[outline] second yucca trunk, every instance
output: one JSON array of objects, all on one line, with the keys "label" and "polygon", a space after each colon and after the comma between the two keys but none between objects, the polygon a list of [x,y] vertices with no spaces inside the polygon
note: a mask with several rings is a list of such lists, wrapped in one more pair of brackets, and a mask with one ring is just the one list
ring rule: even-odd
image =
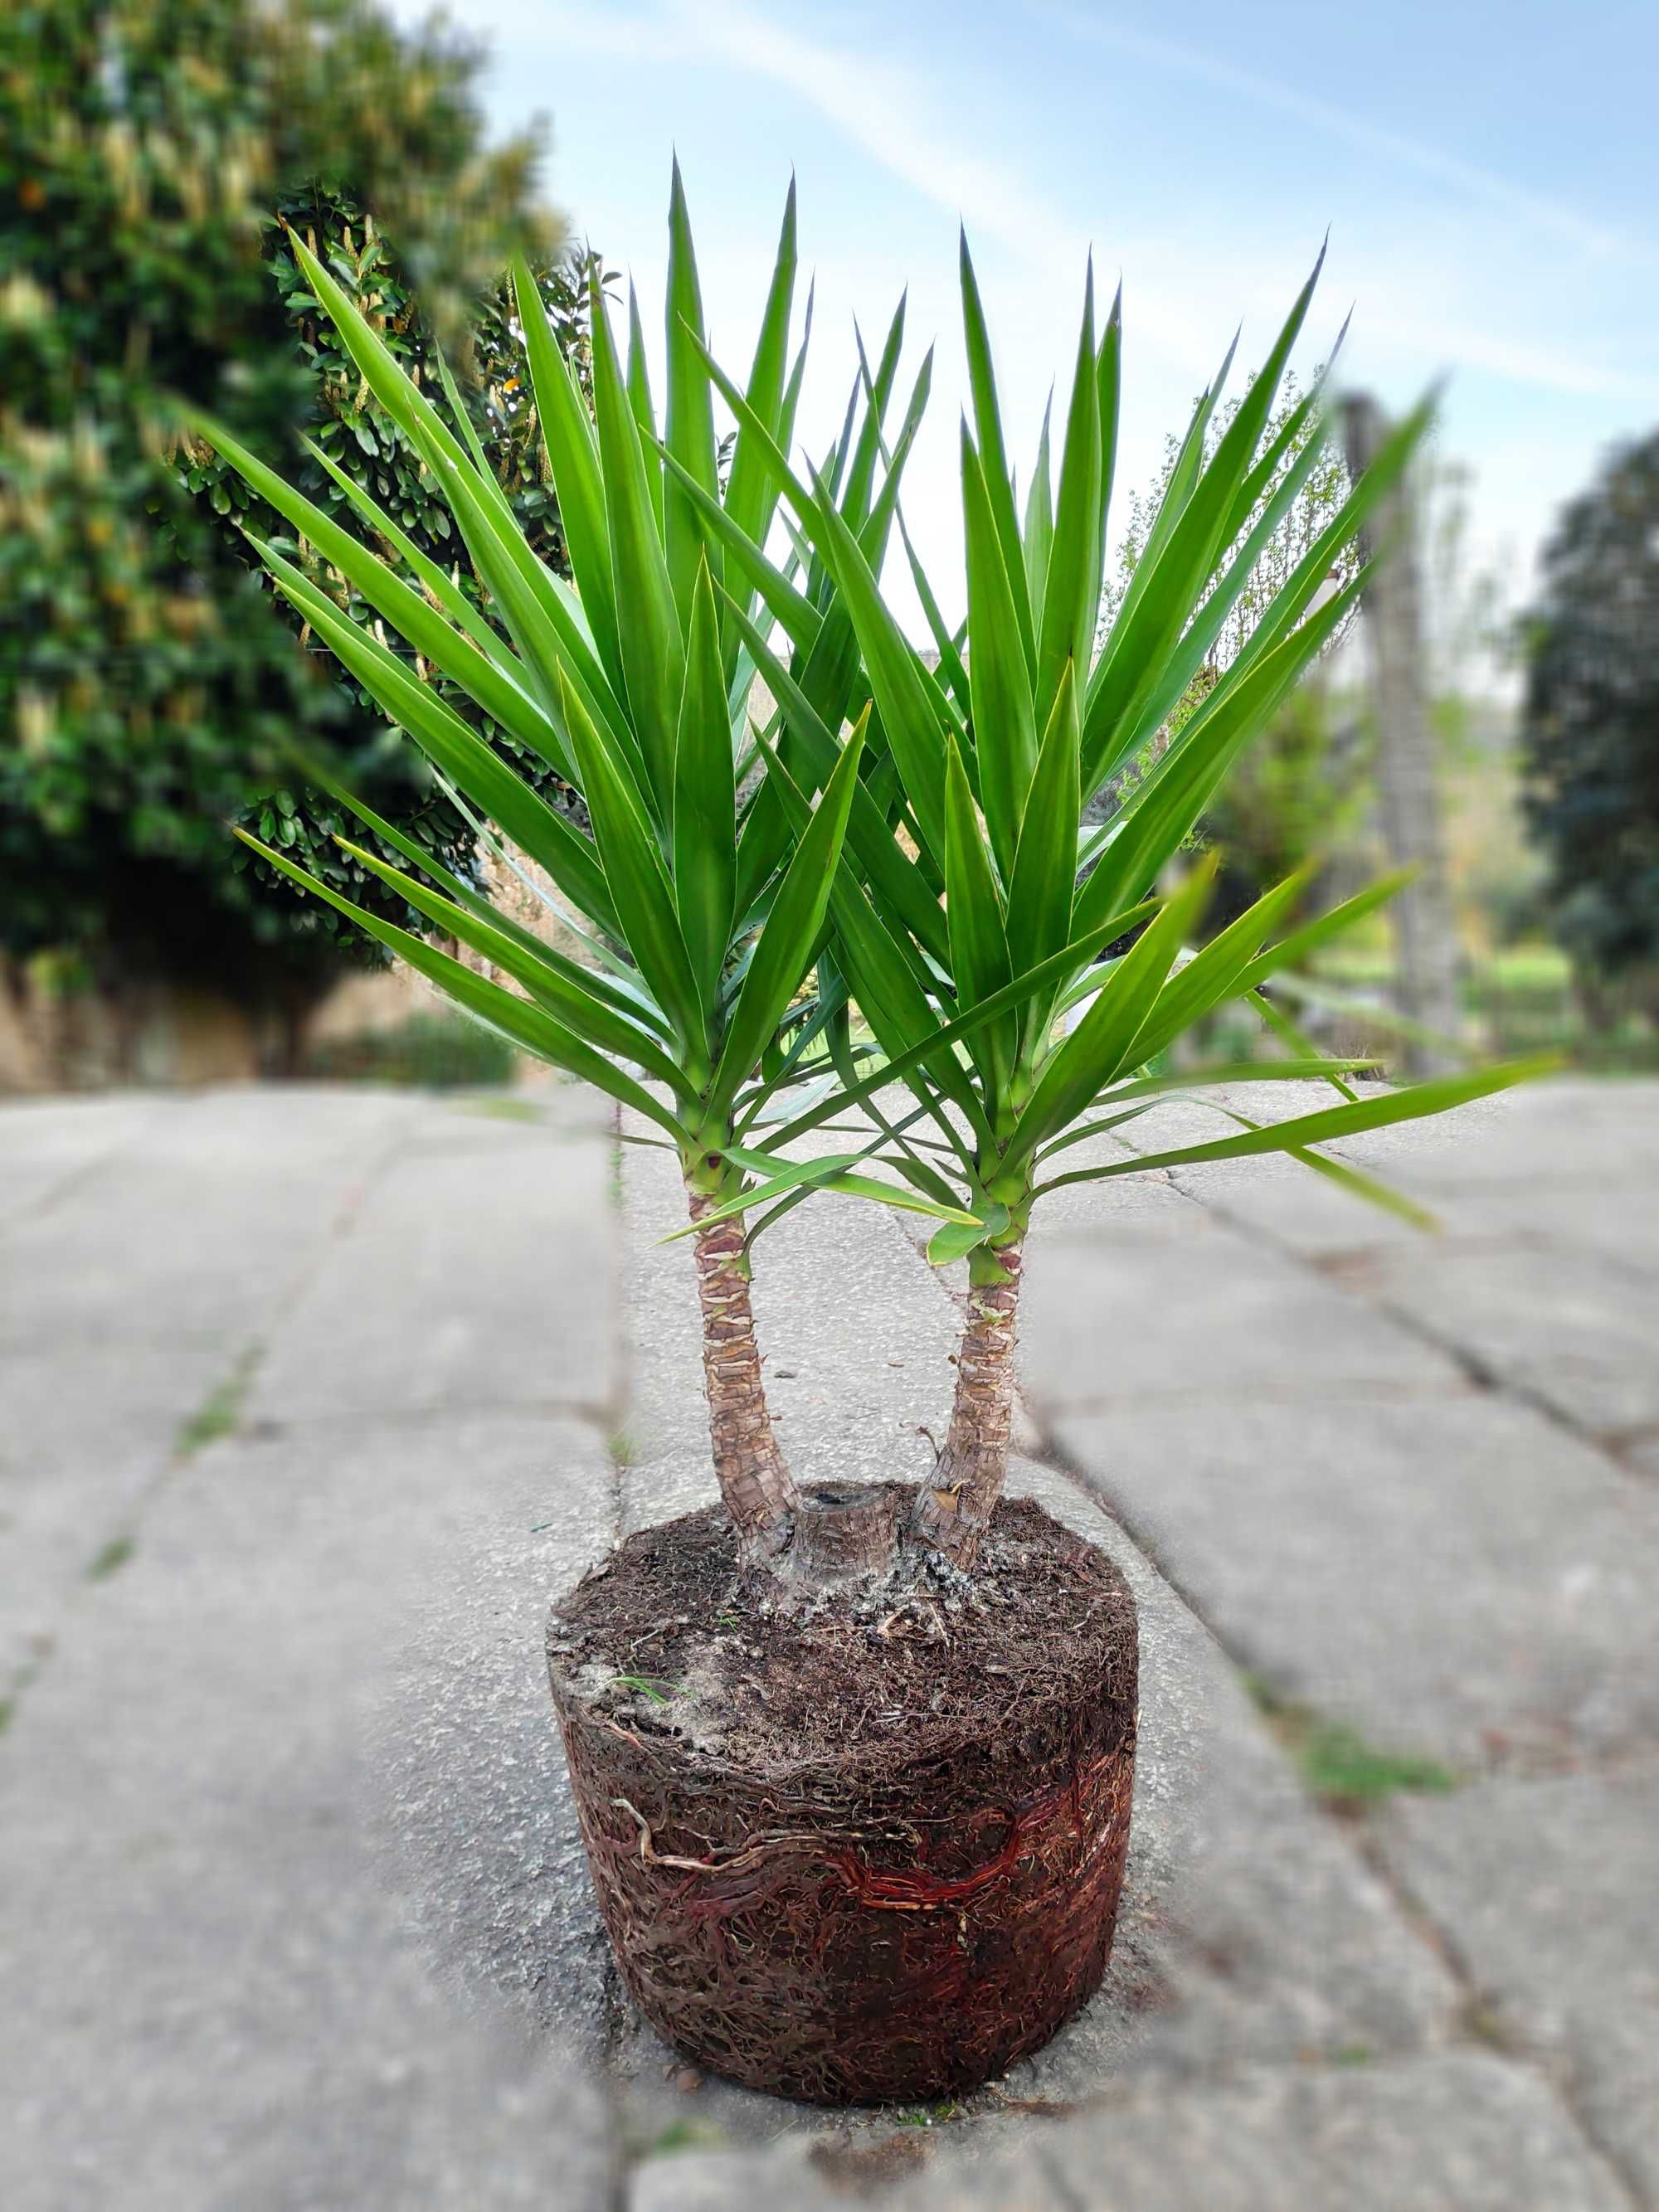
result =
[{"label": "second yucca trunk", "polygon": [[915,1534],[962,1570],[969,1568],[1004,1486],[1008,1463],[1014,1400],[1018,1304],[1023,1271],[1023,1238],[981,1248],[973,1255],[967,1314],[958,1349],[953,1407],[946,1438],[931,1476],[919,1492],[914,1515]]}]

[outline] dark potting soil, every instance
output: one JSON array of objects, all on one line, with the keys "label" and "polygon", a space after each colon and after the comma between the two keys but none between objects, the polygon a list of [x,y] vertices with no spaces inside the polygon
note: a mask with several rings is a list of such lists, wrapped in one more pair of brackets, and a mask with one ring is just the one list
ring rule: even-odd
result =
[{"label": "dark potting soil", "polygon": [[566,1690],[593,1716],[644,1741],[678,1739],[709,1769],[801,1785],[811,1773],[854,1792],[918,1765],[938,1768],[962,1751],[976,1767],[988,1752],[1047,1764],[1082,1703],[1093,1710],[1105,1738],[1133,1729],[1135,1652],[1133,1601],[1114,1565],[1029,1500],[1000,1502],[969,1579],[907,1551],[892,1577],[854,1589],[807,1594],[740,1564],[732,1528],[718,1505],[632,1535],[556,1607],[549,1627],[549,1660]]}]

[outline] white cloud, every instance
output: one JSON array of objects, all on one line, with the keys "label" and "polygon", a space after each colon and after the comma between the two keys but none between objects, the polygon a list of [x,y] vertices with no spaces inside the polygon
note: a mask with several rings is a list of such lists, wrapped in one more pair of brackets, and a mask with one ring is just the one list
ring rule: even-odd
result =
[{"label": "white cloud", "polygon": [[1659,265],[1659,251],[1650,241],[1586,217],[1573,209],[1428,143],[1261,75],[1188,46],[1066,10],[1044,8],[1048,21],[1080,40],[1118,51],[1233,91],[1454,188],[1456,191],[1520,219],[1582,252],[1650,266]]}]

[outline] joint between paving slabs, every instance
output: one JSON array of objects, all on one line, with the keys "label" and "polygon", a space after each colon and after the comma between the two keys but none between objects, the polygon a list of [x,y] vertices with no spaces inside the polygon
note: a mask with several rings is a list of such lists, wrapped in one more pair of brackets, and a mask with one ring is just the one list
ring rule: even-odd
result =
[{"label": "joint between paving slabs", "polygon": [[1310,1255],[1261,1224],[1238,1215],[1220,1200],[1198,1195],[1172,1170],[1168,1182],[1182,1197],[1214,1216],[1249,1242],[1264,1242],[1305,1273],[1363,1301],[1423,1344],[1448,1359],[1474,1389],[1510,1399],[1597,1453],[1626,1479],[1642,1480],[1638,1472],[1627,1464],[1617,1439],[1587,1425],[1524,1382],[1502,1371],[1473,1349],[1439,1334],[1407,1304],[1397,1301],[1374,1285],[1368,1246],[1348,1247],[1334,1254]]},{"label": "joint between paving slabs", "polygon": [[1434,1918],[1390,1863],[1375,1836],[1361,1832],[1354,1838],[1358,1852],[1403,1920],[1436,1954],[1457,1988],[1459,2001],[1455,2034],[1462,2043],[1492,2051],[1532,2075],[1561,2107],[1589,2158],[1602,2172],[1630,2212],[1646,2212],[1647,2201],[1637,2176],[1628,2171],[1620,2154],[1601,2141],[1581,2103],[1572,2067],[1531,2043],[1523,2033],[1510,2027],[1477,1980],[1455,1939]]}]

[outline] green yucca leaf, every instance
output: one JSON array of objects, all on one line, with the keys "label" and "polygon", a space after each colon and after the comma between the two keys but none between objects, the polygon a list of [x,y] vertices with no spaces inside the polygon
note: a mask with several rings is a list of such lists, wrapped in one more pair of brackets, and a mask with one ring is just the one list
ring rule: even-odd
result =
[{"label": "green yucca leaf", "polygon": [[818,481],[817,508],[825,556],[861,650],[887,743],[927,849],[939,860],[943,851],[944,735],[951,718],[936,684],[927,676],[904,634],[886,607],[860,546],[826,497],[827,488]]},{"label": "green yucca leaf", "polygon": [[1560,1069],[1560,1055],[1544,1054],[1472,1073],[1433,1079],[1382,1096],[1247,1131],[1241,1134],[1060,1176],[1042,1188],[1051,1190],[1078,1181],[1107,1179],[1123,1174],[1278,1152],[1298,1152],[1316,1143],[1330,1141],[1443,1112]]},{"label": "green yucca leaf", "polygon": [[372,496],[314,441],[304,436],[300,442],[313,460],[327,472],[371,528],[396,549],[399,557],[451,620],[516,681],[516,664],[510,649],[452,576],[428,556]]},{"label": "green yucca leaf", "polygon": [[[1111,756],[1098,763],[1101,776],[1109,776],[1139,750],[1171,714],[1203,666],[1231,612],[1251,581],[1261,560],[1325,451],[1323,429],[1311,435],[1264,507],[1261,514],[1168,658],[1165,669],[1134,720],[1121,732]],[[1295,609],[1289,602],[1283,610],[1285,623],[1275,632],[1281,635]],[[1322,573],[1322,582],[1329,575],[1328,562]]]},{"label": "green yucca leaf", "polygon": [[684,678],[683,650],[658,517],[647,481],[647,461],[661,490],[653,425],[647,453],[624,381],[596,270],[589,280],[596,424],[605,489],[614,588],[621,626],[621,652],[629,706],[645,762],[650,801],[660,821],[665,821],[672,805],[672,769],[678,708]]},{"label": "green yucca leaf", "polygon": [[[665,316],[667,365],[665,446],[684,472],[713,497],[720,490],[709,378],[699,352],[690,340],[703,338],[702,299],[678,158],[672,163],[670,215],[670,244]],[[689,623],[690,602],[701,559],[706,558],[717,581],[720,572],[720,547],[706,548],[698,515],[672,476],[665,483],[665,538],[666,565],[683,630]]]},{"label": "green yucca leaf", "polygon": [[[1079,809],[1077,690],[1071,663],[1063,668],[1019,824],[1016,854],[1008,892],[1007,935],[1010,954],[1016,973],[1030,970],[1070,941],[1077,860],[1077,826]],[[1033,1006],[1036,1020],[1046,1020],[1046,1008]]]},{"label": "green yucca leaf", "polygon": [[[990,1131],[963,1069],[939,1037],[939,1026],[928,1000],[927,969],[902,930],[890,930],[874,908],[852,870],[840,867],[830,888],[830,908],[848,981],[882,1048],[896,1067],[910,1052],[931,1057],[931,1073],[940,1091],[988,1138]],[[778,755],[762,741],[769,775],[787,812],[789,829],[799,840],[812,820],[810,805]],[[949,1121],[939,1115],[940,1129],[953,1144],[961,1142]],[[790,1128],[817,1126],[809,1115]],[[918,1095],[927,1100],[926,1085],[919,1086]]]},{"label": "green yucca leaf", "polygon": [[[829,1155],[807,1162],[774,1162],[775,1170],[762,1182],[714,1206],[702,1216],[703,1222],[714,1222],[747,1211],[802,1184],[872,1200],[895,1208],[975,1225],[973,1217],[958,1207],[945,1206],[915,1192],[848,1171],[850,1164],[866,1157],[863,1152]],[[724,1156],[744,1162],[764,1160],[767,1157],[726,1147]],[[668,1243],[696,1233],[697,1224],[690,1224],[659,1241]]]},{"label": "green yucca leaf", "polygon": [[[258,459],[211,418],[192,411],[186,418],[192,428],[234,466],[256,492],[288,520],[416,651],[467,692],[501,726],[550,764],[564,769],[569,763],[563,738],[543,707],[532,696],[523,671],[511,675],[351,533]],[[255,543],[263,561],[268,550]]]},{"label": "green yucca leaf", "polygon": [[866,399],[865,416],[845,473],[838,471],[836,489],[837,505],[849,527],[856,532],[869,515],[876,463],[881,443],[882,426],[896,380],[904,334],[907,300],[902,296],[891,320],[875,374],[872,378],[860,334],[854,328],[860,383]]},{"label": "green yucca leaf", "polygon": [[957,636],[947,628],[935,596],[911,541],[904,520],[902,506],[896,506],[895,514],[912,578],[939,658],[939,677],[954,697],[958,713],[965,717],[971,715],[971,685],[960,655]]},{"label": "green yucca leaf", "polygon": [[[793,643],[803,651],[810,650],[823,626],[823,616],[743,530],[728,508],[704,490],[683,468],[672,454],[665,453],[665,465],[677,484]],[[729,574],[725,580],[730,585],[738,580]]]},{"label": "green yucca leaf", "polygon": [[456,384],[447,357],[441,348],[434,341],[433,349],[440,380],[453,425],[458,431],[475,468],[483,473],[490,473],[489,462],[479,434]]},{"label": "green yucca leaf", "polygon": [[1105,648],[1085,720],[1085,793],[1098,787],[1097,761],[1112,757],[1117,733],[1157,683],[1164,656],[1177,641],[1222,548],[1237,535],[1249,513],[1239,509],[1239,492],[1249,475],[1291,351],[1302,328],[1323,262],[1323,249],[1262,368],[1250,386],[1160,549],[1145,553],[1136,572],[1149,570],[1142,593],[1132,606],[1127,602]]},{"label": "green yucca leaf", "polygon": [[1296,450],[1299,440],[1314,434],[1324,412],[1324,393],[1333,367],[1345,343],[1351,317],[1346,319],[1325,359],[1300,401],[1293,408],[1271,441],[1263,445],[1261,455],[1240,493],[1240,506],[1247,512],[1252,509],[1265,493],[1287,454]]},{"label": "green yucca leaf", "polygon": [[672,829],[672,881],[676,908],[703,1001],[709,1004],[716,994],[734,919],[737,882],[737,843],[734,758],[732,728],[720,653],[720,626],[708,564],[701,559],[691,603],[675,759]]},{"label": "green yucca leaf", "polygon": [[[1311,1053],[1295,1060],[1240,1060],[1168,1074],[1140,1077],[1116,1083],[1100,1094],[1093,1103],[1115,1108],[1134,1102],[1165,1103],[1216,1087],[1245,1083],[1328,1081],[1334,1075],[1374,1069],[1376,1062],[1371,1059],[1333,1058]],[[1117,1112],[1098,1122],[1077,1124],[1038,1148],[1036,1158],[1046,1161],[1129,1118]]]},{"label": "green yucca leaf", "polygon": [[1016,617],[1021,647],[1027,660],[1029,681],[1036,682],[1036,626],[1015,511],[1011,469],[1003,435],[989,339],[964,228],[959,236],[959,276],[963,315],[963,326],[976,441],[996,532],[1001,546],[1005,570],[1015,592]]},{"label": "green yucca leaf", "polygon": [[1103,576],[1106,540],[1115,476],[1121,400],[1122,287],[1120,281],[1101,338],[1096,366],[1097,401],[1100,453],[1097,561],[1097,580]]},{"label": "green yucca leaf", "polygon": [[723,1114],[781,1022],[819,939],[836,874],[866,732],[862,720],[848,742],[789,862],[757,942],[726,1034],[710,1097],[710,1111]]},{"label": "green yucca leaf", "polygon": [[[945,870],[951,963],[960,1006],[965,1009],[982,1002],[1012,981],[1012,969],[1001,897],[988,857],[959,749],[952,738],[947,744]],[[972,1039],[972,1048],[987,1079],[988,1114],[994,1121],[1012,1073],[1015,1041],[1013,1024],[1006,1020],[990,1023]]]},{"label": "green yucca leaf", "polygon": [[[863,874],[884,904],[926,950],[944,958],[946,949],[945,925],[936,901],[899,844],[864,782],[854,788],[847,842]],[[808,789],[821,788],[833,772],[841,750],[823,720],[787,668],[770,651],[757,628],[733,610],[741,633],[776,701],[804,763]]]},{"label": "green yucca leaf", "polygon": [[[1252,990],[1245,994],[1245,1001],[1289,1053],[1304,1057],[1314,1056],[1315,1048],[1304,1032],[1259,991]],[[1324,1078],[1347,1103],[1357,1103],[1358,1094],[1341,1079],[1341,1071],[1331,1065],[1324,1070]]]},{"label": "green yucca leaf", "polygon": [[234,833],[268,863],[303,889],[323,899],[443,990],[454,1002],[532,1054],[583,1079],[675,1134],[679,1128],[672,1113],[647,1091],[544,1010],[490,981],[420,939],[354,903],[276,850],[238,828]]},{"label": "green yucca leaf", "polygon": [[677,912],[674,894],[657,840],[636,789],[572,691],[566,690],[564,709],[605,881],[626,941],[658,1002],[668,1015],[689,1054],[700,1060],[713,994],[699,986]]},{"label": "green yucca leaf", "polygon": [[377,400],[410,440],[422,459],[436,472],[449,471],[465,486],[469,504],[490,520],[493,546],[514,567],[523,587],[544,601],[551,598],[553,580],[518,530],[509,500],[490,470],[477,465],[356,305],[292,229],[288,240],[313,291],[331,317],[343,342]]},{"label": "green yucca leaf", "polygon": [[1044,410],[1035,467],[1027,495],[1023,541],[1025,569],[1028,579],[1032,621],[1041,617],[1054,530],[1054,507],[1050,452],[1050,440],[1053,392]]},{"label": "green yucca leaf", "polygon": [[[659,428],[651,388],[642,325],[635,289],[630,278],[628,293],[629,335],[623,384],[641,442],[647,497],[659,542],[665,540],[665,513],[663,473],[658,453]],[[597,285],[599,272],[596,264],[590,280]]]},{"label": "green yucca leaf", "polygon": [[620,927],[603,868],[592,842],[501,759],[438,694],[372,635],[340,613],[332,602],[272,549],[253,541],[278,586],[385,713],[510,836],[537,860],[581,909],[607,928]]},{"label": "green yucca leaf", "polygon": [[1021,1116],[1004,1158],[1008,1166],[1020,1164],[1089,1106],[1106,1085],[1146,1057],[1138,1042],[1170,968],[1207,901],[1218,857],[1211,854],[1164,905],[1116,967],[1074,1030],[1053,1053]]},{"label": "green yucca leaf", "polygon": [[555,337],[533,272],[521,255],[512,264],[514,293],[539,422],[556,489],[561,528],[584,612],[613,690],[623,690],[626,680],[620,658],[607,518],[593,428],[579,389]]},{"label": "green yucca leaf", "polygon": [[[1236,331],[1215,378],[1198,397],[1145,544],[1115,616],[1114,634],[1129,621],[1155,574],[1160,556],[1185,508],[1205,460],[1207,432],[1242,335]],[[1090,690],[1091,700],[1103,678],[1107,663],[1103,654],[1092,672]]]},{"label": "green yucca leaf", "polygon": [[577,1036],[604,1052],[630,1060],[686,1101],[696,1100],[681,1069],[633,1018],[619,1012],[594,993],[587,973],[538,945],[533,951],[501,928],[497,921],[436,892],[343,836],[335,840],[345,852],[404,896],[415,909],[501,969]]},{"label": "green yucca leaf", "polygon": [[628,728],[623,713],[611,695],[573,594],[538,562],[526,568],[514,550],[524,544],[515,523],[502,524],[489,503],[477,496],[477,471],[434,450],[430,463],[480,578],[501,614],[536,695],[556,727],[562,720],[560,703],[566,684],[577,692],[592,715],[621,738]]},{"label": "green yucca leaf", "polygon": [[1245,979],[1266,941],[1301,900],[1316,870],[1308,863],[1268,890],[1202,948],[1168,981],[1146,1025],[1142,1044],[1148,1057],[1153,1057],[1207,1013],[1248,988]]},{"label": "green yucca leaf", "polygon": [[1271,653],[1255,664],[1238,684],[1218,688],[1182,728],[1113,825],[1115,835],[1079,896],[1078,912],[1085,924],[1146,889],[1166,859],[1178,848],[1231,765],[1291,690],[1301,672],[1340,629],[1364,587],[1369,572],[1363,572]]},{"label": "green yucca leaf", "polygon": [[1075,939],[1071,945],[968,1012],[939,1025],[915,1044],[891,1054],[884,1066],[827,1104],[805,1111],[778,1134],[777,1142],[787,1143],[818,1126],[836,1111],[862,1103],[882,1087],[909,1076],[914,1069],[935,1059],[942,1048],[968,1039],[986,1023],[1023,1007],[1034,995],[1051,991],[1066,976],[1089,963],[1103,945],[1149,916],[1156,903],[1149,901]]},{"label": "green yucca leaf", "polygon": [[1067,668],[1079,681],[1088,667],[1100,599],[1102,545],[1100,495],[1101,445],[1091,264],[1085,286],[1084,311],[1057,491],[1053,538],[1047,567],[1042,615],[1038,637],[1035,697],[1039,717],[1046,721]]},{"label": "green yucca leaf", "polygon": [[1434,420],[1438,395],[1433,391],[1390,433],[1330,524],[1310,548],[1243,648],[1228,681],[1274,647],[1314,600],[1340,551],[1352,542],[1382,497],[1400,481]]},{"label": "green yucca leaf", "polygon": [[962,438],[962,471],[969,628],[976,645],[969,677],[980,786],[991,843],[1005,878],[1012,874],[1021,822],[1037,759],[1038,738],[1030,668],[1021,642],[1012,583],[1006,570],[983,468],[963,424]]},{"label": "green yucca leaf", "polygon": [[[756,416],[775,436],[781,427],[785,400],[788,336],[797,266],[796,184],[791,176],[773,271],[745,394]],[[733,449],[725,507],[738,532],[758,544],[763,544],[777,490],[767,459],[752,438],[739,428]]]},{"label": "green yucca leaf", "polygon": [[[303,780],[325,791],[460,907],[514,939],[521,950],[571,973],[572,978],[627,1018],[641,1024],[658,1042],[670,1037],[669,1024],[644,991],[635,971],[627,971],[626,981],[576,966],[445,866],[431,852],[380,815],[362,799],[334,776],[326,764],[300,746],[289,749]],[[458,793],[457,805],[466,819],[473,818]]]}]

